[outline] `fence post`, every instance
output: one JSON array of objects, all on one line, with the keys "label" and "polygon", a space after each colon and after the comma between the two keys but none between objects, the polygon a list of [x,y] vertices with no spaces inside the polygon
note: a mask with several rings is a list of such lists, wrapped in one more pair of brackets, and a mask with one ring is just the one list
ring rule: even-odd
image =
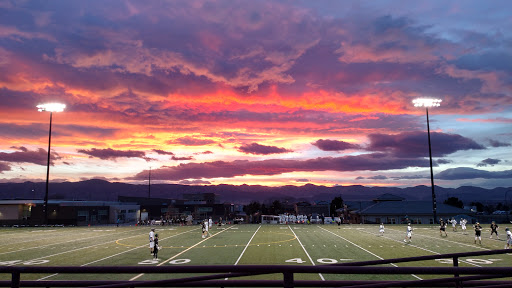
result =
[{"label": "fence post", "polygon": [[[454,256],[453,259],[453,265],[454,267],[458,267],[459,266],[458,263],[458,257]],[[456,288],[462,287],[461,286],[461,285],[460,281],[457,280],[455,284],[456,284]],[[460,275],[456,272],[454,275],[455,278],[458,278]]]},{"label": "fence post", "polygon": [[20,286],[20,272],[12,272],[12,276],[11,287],[14,288],[19,288]]},{"label": "fence post", "polygon": [[284,272],[283,275],[284,284],[283,287],[286,288],[294,288],[294,280],[293,273],[291,272]]}]

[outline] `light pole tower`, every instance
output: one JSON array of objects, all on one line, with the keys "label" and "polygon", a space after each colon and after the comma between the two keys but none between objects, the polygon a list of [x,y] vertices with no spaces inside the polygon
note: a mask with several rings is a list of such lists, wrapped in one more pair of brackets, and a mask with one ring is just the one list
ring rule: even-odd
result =
[{"label": "light pole tower", "polygon": [[436,207],[437,207],[435,191],[434,184],[433,167],[432,158],[431,141],[430,136],[429,119],[428,110],[429,107],[439,107],[442,100],[438,99],[419,98],[412,101],[415,107],[425,107],[426,111],[428,138],[429,155],[430,163],[431,185],[432,193],[433,215],[433,223],[436,223],[437,219]]},{"label": "light pole tower", "polygon": [[48,145],[47,169],[46,178],[46,188],[45,193],[43,210],[44,216],[43,224],[46,225],[48,224],[48,199],[49,181],[50,159],[51,137],[52,120],[52,116],[53,112],[63,112],[66,106],[67,105],[58,103],[50,103],[46,104],[41,104],[36,106],[39,112],[45,111],[50,112],[49,138]]}]

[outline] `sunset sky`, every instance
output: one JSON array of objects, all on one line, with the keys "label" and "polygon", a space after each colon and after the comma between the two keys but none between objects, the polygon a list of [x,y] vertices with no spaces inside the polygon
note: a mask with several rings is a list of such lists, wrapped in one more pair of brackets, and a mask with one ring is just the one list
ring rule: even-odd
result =
[{"label": "sunset sky", "polygon": [[328,186],[341,185],[388,186],[405,187],[430,184],[426,111],[413,105],[412,100],[421,96],[442,99],[441,107],[429,109],[435,184],[444,187],[471,185],[487,188],[512,187],[512,1],[168,1],[0,1],[0,182],[45,181],[50,113],[37,111],[37,104],[59,102],[68,105],[63,113],[53,113],[50,182],[102,179],[114,182],[147,183],[151,168],[151,183],[169,183],[199,185],[241,184],[274,186],[311,184]]}]

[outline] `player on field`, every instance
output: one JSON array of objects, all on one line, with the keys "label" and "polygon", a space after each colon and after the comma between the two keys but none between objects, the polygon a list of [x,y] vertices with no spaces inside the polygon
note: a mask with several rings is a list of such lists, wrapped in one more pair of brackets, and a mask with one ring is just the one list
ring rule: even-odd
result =
[{"label": "player on field", "polygon": [[448,221],[452,224],[452,229],[455,233],[457,230],[456,228],[457,222],[453,217],[451,220]]},{"label": "player on field", "polygon": [[383,236],[384,232],[384,225],[382,222],[379,227],[379,230],[380,236]]},{"label": "player on field", "polygon": [[404,241],[405,243],[409,242],[409,244],[412,240],[412,232],[413,230],[411,226],[411,223],[408,223],[408,225],[406,229],[406,235]]},{"label": "player on field", "polygon": [[203,221],[201,222],[202,230],[202,238],[206,238],[207,232],[207,226],[205,221]]},{"label": "player on field", "polygon": [[208,222],[208,228],[212,228],[213,222],[212,217],[209,217]]},{"label": "player on field", "polygon": [[207,234],[204,236],[208,237],[209,229],[210,225],[209,224],[209,220],[207,219],[204,220],[205,226],[205,230],[206,230],[205,234]]},{"label": "player on field", "polygon": [[152,255],[154,251],[154,244],[155,230],[153,227],[149,233],[149,242],[150,254]]},{"label": "player on field", "polygon": [[447,236],[446,229],[446,224],[442,218],[440,218],[440,236],[442,236],[443,231],[445,235],[446,236]]},{"label": "player on field", "polygon": [[475,239],[474,243],[476,244],[476,241],[478,238],[480,246],[481,244],[481,233],[482,227],[479,223],[478,221],[474,226],[475,232]]},{"label": "player on field", "polygon": [[490,224],[491,231],[490,240],[492,237],[493,233],[497,234],[496,235],[496,237],[499,241],[498,231],[496,230],[500,227],[494,222],[496,221],[492,221],[491,226]]},{"label": "player on field", "polygon": [[508,229],[510,228],[507,228],[505,229],[506,233],[506,237],[507,237],[505,249],[510,249],[510,248],[512,245],[512,232]]},{"label": "player on field", "polygon": [[467,220],[463,218],[461,218],[460,223],[463,234],[465,235],[467,234],[466,232],[466,228]]},{"label": "player on field", "polygon": [[154,237],[154,253],[153,251],[154,259],[156,259],[157,261],[158,257],[158,252],[160,248],[159,244],[158,243],[158,234],[155,234]]}]

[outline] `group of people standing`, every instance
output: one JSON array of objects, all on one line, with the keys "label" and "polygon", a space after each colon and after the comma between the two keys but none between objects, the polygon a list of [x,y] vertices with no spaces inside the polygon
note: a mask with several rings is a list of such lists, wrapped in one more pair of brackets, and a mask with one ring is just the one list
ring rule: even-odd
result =
[{"label": "group of people standing", "polygon": [[[211,217],[208,219],[203,219],[205,220],[201,222],[202,232],[202,238],[204,238],[208,237],[209,231],[209,229],[211,229],[213,225],[213,221]],[[219,223],[221,223],[220,221]]]},{"label": "group of people standing", "polygon": [[155,228],[152,228],[150,232],[149,233],[149,242],[150,254],[154,256],[153,257],[156,261],[158,258],[158,252],[160,249],[160,247],[158,241],[158,234],[155,233]]},{"label": "group of people standing", "polygon": [[[445,237],[447,236],[446,229],[447,222],[452,224],[453,231],[457,231],[456,224],[457,226],[457,221],[453,218],[446,222],[440,217],[440,236],[443,236],[443,231]],[[478,241],[480,245],[482,244],[481,235],[483,228],[478,221],[473,226],[475,232],[475,236],[474,243]],[[491,233],[489,238],[492,239],[494,233],[496,235],[496,239],[499,240],[499,236],[498,231],[499,226],[493,220],[490,225],[490,229]],[[512,234],[509,228],[505,229],[507,240],[506,238],[506,242],[505,249],[509,249],[512,244]],[[466,228],[467,220],[461,217],[460,223],[462,231],[466,236]]]}]

